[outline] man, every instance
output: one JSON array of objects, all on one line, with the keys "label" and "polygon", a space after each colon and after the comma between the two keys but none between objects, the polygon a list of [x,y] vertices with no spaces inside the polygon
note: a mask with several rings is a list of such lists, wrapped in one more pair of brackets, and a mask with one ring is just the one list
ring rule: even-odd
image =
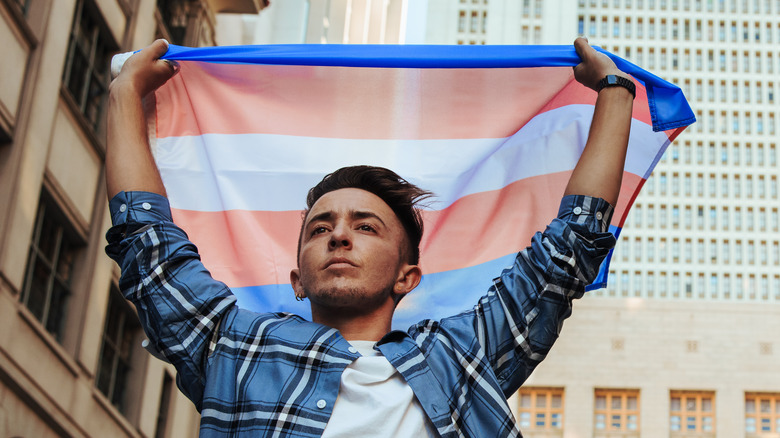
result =
[{"label": "man", "polygon": [[176,73],[175,65],[159,60],[168,47],[161,40],[128,59],[110,89],[106,175],[113,225],[109,232],[107,252],[122,266],[121,290],[135,304],[150,341],[178,368],[177,384],[202,413],[201,436],[465,436],[482,437],[521,436],[506,402],[548,352],[571,308],[572,299],[580,297],[615,241],[608,228],[613,206],[617,202],[628,141],[634,85],[606,56],[597,52],[581,38],[574,43],[582,62],[574,68],[576,80],[599,92],[587,145],[568,183],[557,219],[542,233],[538,233],[472,310],[438,321],[423,321],[404,331],[390,331],[393,312],[398,301],[417,286],[422,275],[418,262],[422,225],[414,204],[429,194],[386,169],[364,166],[340,169],[310,190],[299,239],[298,266],[289,276],[297,298],[311,301],[312,323],[292,314],[259,314],[237,308],[229,288],[210,277],[185,233],[172,223],[164,189],[149,149],[141,100]]}]

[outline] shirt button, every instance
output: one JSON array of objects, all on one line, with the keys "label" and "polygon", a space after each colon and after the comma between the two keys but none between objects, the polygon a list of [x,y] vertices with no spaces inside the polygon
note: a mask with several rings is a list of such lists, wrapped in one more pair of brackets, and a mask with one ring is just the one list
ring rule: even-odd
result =
[{"label": "shirt button", "polygon": [[597,220],[602,220],[603,216],[604,215],[600,212],[597,212],[595,216]]},{"label": "shirt button", "polygon": [[119,211],[123,213],[124,212],[128,209],[127,208],[126,204],[121,204],[119,208]]},{"label": "shirt button", "polygon": [[352,353],[357,353],[358,350],[354,347],[352,346],[348,348],[348,351]]},{"label": "shirt button", "polygon": [[145,202],[142,204],[142,208],[147,211],[151,209],[151,204],[147,202]]},{"label": "shirt button", "polygon": [[582,213],[582,211],[581,207],[578,206],[573,209],[573,213],[576,215],[578,215]]},{"label": "shirt button", "polygon": [[316,403],[316,406],[320,409],[324,409],[327,405],[326,401],[323,398]]}]

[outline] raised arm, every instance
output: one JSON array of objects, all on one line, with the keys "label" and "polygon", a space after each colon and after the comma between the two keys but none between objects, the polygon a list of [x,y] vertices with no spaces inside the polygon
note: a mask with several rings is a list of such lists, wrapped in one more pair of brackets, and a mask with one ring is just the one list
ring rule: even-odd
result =
[{"label": "raised arm", "polygon": [[169,49],[165,40],[157,40],[148,47],[130,57],[123,66],[119,74],[112,82],[109,89],[109,98],[106,164],[106,175],[107,191],[109,199],[121,191],[147,191],[165,196],[165,192],[159,172],[154,162],[149,146],[146,120],[143,109],[143,98],[161,86],[177,72],[176,65],[159,59]]},{"label": "raised arm", "polygon": [[581,61],[574,69],[575,78],[578,82],[598,92],[598,96],[588,138],[582,155],[571,176],[565,191],[565,195],[585,195],[602,198],[614,206],[617,202],[621,184],[629,136],[632,115],[633,95],[628,89],[622,86],[608,86],[599,90],[599,82],[608,75],[615,75],[631,80],[630,76],[619,70],[610,58],[589,46],[586,38],[578,38],[574,44]]}]

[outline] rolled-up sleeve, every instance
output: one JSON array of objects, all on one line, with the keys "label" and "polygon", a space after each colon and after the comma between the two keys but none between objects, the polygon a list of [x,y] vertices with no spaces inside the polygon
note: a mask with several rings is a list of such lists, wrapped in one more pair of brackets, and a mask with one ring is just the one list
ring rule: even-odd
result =
[{"label": "rolled-up sleeve", "polygon": [[614,207],[602,199],[576,195],[564,197],[560,205],[558,216],[545,230],[534,235],[530,246],[517,254],[512,266],[504,270],[494,283],[489,294],[481,300],[477,308],[477,332],[501,385],[507,394],[514,392],[546,356],[559,334],[564,320],[571,315],[573,299],[582,297],[586,288],[597,276],[601,263],[615,244],[615,239],[608,229]]},{"label": "rolled-up sleeve", "polygon": [[201,262],[195,245],[189,241],[186,233],[172,222],[170,207],[165,197],[147,192],[120,192],[109,203],[113,226],[108,231],[106,252],[121,267],[120,288],[124,296],[135,304],[144,329],[151,342],[177,369],[179,387],[199,408],[203,396],[205,370],[210,344],[220,320],[235,305],[235,298],[227,286],[213,279]]}]

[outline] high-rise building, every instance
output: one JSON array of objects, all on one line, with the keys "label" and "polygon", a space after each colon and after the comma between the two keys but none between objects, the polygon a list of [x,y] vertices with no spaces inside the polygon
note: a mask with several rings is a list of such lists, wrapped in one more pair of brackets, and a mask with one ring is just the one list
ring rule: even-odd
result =
[{"label": "high-rise building", "polygon": [[611,262],[609,287],[593,292],[575,305],[574,316],[567,322],[557,346],[521,391],[514,407],[527,437],[659,437],[759,437],[780,435],[780,221],[778,217],[778,102],[780,63],[780,0],[429,0],[426,42],[452,44],[569,44],[578,35],[682,87],[699,119],[668,148],[634,204]]},{"label": "high-rise building", "polygon": [[423,42],[427,44],[464,44],[468,45],[491,44],[570,44],[576,36],[577,10],[576,5],[570,0],[518,0],[512,1],[498,0],[427,0],[428,5],[423,33],[425,37]]},{"label": "high-rise building", "polygon": [[395,44],[404,43],[408,4],[410,0],[287,0],[275,3],[258,15],[219,15],[218,20],[218,41],[220,45],[255,44],[297,44],[302,43],[325,44]]},{"label": "high-rise building", "polygon": [[104,181],[105,121],[110,55],[143,47],[159,36],[178,44],[213,45],[216,12],[256,12],[267,3],[257,0],[4,0],[0,2],[0,77],[0,315],[0,437],[184,437],[197,435],[199,419],[193,405],[176,390],[173,368],[149,356],[140,346],[143,339],[136,313],[117,290],[118,269],[103,253],[105,233],[110,224]]}]

